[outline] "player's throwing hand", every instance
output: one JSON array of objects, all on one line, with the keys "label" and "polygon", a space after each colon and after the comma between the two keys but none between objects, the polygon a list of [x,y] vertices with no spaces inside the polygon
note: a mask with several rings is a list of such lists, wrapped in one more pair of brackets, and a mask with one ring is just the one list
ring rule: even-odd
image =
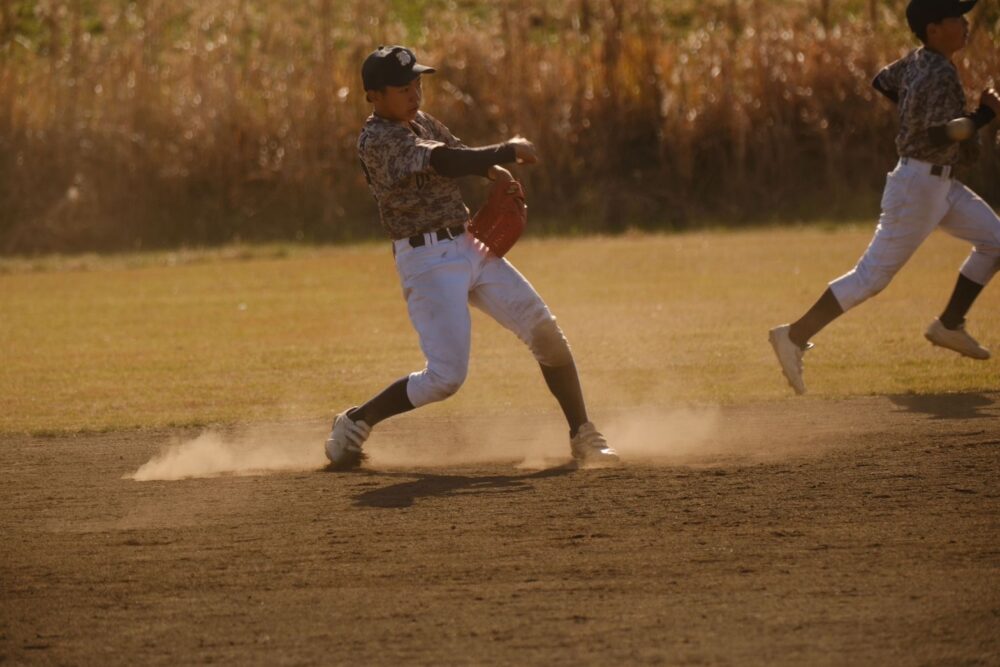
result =
[{"label": "player's throwing hand", "polygon": [[1000,114],[1000,93],[994,88],[990,88],[983,91],[980,100],[980,104],[988,107],[993,110],[996,114]]},{"label": "player's throwing hand", "polygon": [[508,140],[507,144],[513,146],[515,150],[516,160],[518,164],[536,164],[539,160],[536,148],[532,142],[520,136],[516,136]]}]

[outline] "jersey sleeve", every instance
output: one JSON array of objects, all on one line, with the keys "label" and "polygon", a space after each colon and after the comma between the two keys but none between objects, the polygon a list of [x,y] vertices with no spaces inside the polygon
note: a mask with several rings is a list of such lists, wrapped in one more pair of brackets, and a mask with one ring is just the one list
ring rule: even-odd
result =
[{"label": "jersey sleeve", "polygon": [[450,148],[467,148],[468,146],[458,138],[454,136],[448,128],[434,117],[429,114],[421,112],[427,120],[435,137],[442,141],[444,145]]},{"label": "jersey sleeve", "polygon": [[880,93],[895,103],[899,102],[902,73],[904,62],[900,59],[883,68],[874,78],[871,85]]},{"label": "jersey sleeve", "polygon": [[384,132],[362,136],[358,143],[358,151],[368,179],[389,188],[397,186],[413,176],[430,170],[430,158],[433,150],[446,144],[437,140],[421,138],[401,126]]}]

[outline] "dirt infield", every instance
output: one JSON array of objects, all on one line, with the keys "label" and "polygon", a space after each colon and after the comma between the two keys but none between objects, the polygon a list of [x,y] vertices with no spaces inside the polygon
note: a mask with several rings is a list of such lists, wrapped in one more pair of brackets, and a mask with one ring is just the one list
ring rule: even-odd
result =
[{"label": "dirt infield", "polygon": [[1000,663],[1000,393],[860,398],[842,401],[790,400],[735,408],[598,415],[628,460],[621,469],[576,471],[562,465],[566,442],[555,414],[479,422],[416,414],[391,420],[372,437],[370,469],[355,473],[321,473],[323,424],[268,425],[222,432],[135,432],[56,438],[0,439],[0,598],[0,662],[11,664],[296,664],[569,663],[986,665]]}]

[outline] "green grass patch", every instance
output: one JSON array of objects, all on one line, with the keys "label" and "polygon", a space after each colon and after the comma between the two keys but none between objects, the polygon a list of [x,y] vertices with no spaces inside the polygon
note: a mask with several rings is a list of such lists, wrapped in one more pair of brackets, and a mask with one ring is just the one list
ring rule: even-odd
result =
[{"label": "green grass patch", "polygon": [[[387,242],[346,247],[264,246],[142,255],[7,261],[0,268],[0,433],[52,433],[320,418],[361,401],[398,377],[423,366],[415,334],[409,324]],[[1000,385],[999,361],[975,362],[932,347],[922,339],[922,330],[943,307],[968,248],[963,243],[935,233],[884,293],[846,315],[817,337],[817,348],[805,357],[810,398],[792,398],[767,344],[767,329],[796,317],[818,297],[828,281],[849,269],[868,243],[873,225],[562,239],[525,239],[510,257],[546,299],[571,341],[593,411],[649,405],[828,399],[855,395],[996,390]],[[466,385],[454,399],[425,409],[443,414],[556,411],[531,355],[509,332],[475,312],[472,368]],[[1000,350],[1000,290],[986,289],[970,317],[970,329],[989,347]]]}]

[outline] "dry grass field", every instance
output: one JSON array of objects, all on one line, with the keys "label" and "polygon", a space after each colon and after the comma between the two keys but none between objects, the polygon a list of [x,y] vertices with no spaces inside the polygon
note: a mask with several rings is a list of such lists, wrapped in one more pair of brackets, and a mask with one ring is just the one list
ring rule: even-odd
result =
[{"label": "dry grass field", "polygon": [[[511,255],[552,305],[575,348],[594,417],[623,454],[623,468],[572,470],[560,415],[528,353],[507,333],[478,316],[470,378],[455,399],[381,424],[369,442],[370,461],[360,473],[327,473],[321,447],[332,411],[357,402],[420,362],[385,243],[337,248],[258,247],[151,255],[3,260],[0,274],[0,664],[357,664],[988,665],[1000,662],[1000,493],[1000,385],[997,362],[974,363],[928,346],[920,332],[946,299],[965,249],[940,235],[932,238],[888,290],[821,333],[807,359],[808,397],[792,397],[771,357],[766,329],[808,307],[828,279],[847,269],[867,243],[870,228],[815,228],[523,241]],[[1000,291],[985,291],[969,325],[994,349],[1000,348]]]},{"label": "dry grass field", "polygon": [[[39,261],[5,260],[0,265],[0,335],[5,360],[0,369],[0,433],[50,433],[318,418],[363,400],[389,382],[423,365],[416,338],[409,324],[387,243],[318,249],[286,247]],[[823,291],[826,282],[850,268],[870,239],[871,226],[523,241],[510,256],[549,303],[574,348],[590,402],[599,408],[629,409],[648,405],[731,404],[782,399],[790,396],[767,344],[767,328],[797,317]],[[806,361],[811,400],[877,394],[957,392],[1000,389],[998,362],[978,363],[932,347],[922,338],[923,329],[944,306],[967,248],[959,242],[936,233],[882,295],[851,312],[820,335]],[[548,412],[554,408],[531,356],[512,335],[476,313],[472,364],[467,385],[447,405],[430,408],[437,414]],[[986,289],[970,317],[970,327],[989,348],[1000,349],[1000,289]]]}]

